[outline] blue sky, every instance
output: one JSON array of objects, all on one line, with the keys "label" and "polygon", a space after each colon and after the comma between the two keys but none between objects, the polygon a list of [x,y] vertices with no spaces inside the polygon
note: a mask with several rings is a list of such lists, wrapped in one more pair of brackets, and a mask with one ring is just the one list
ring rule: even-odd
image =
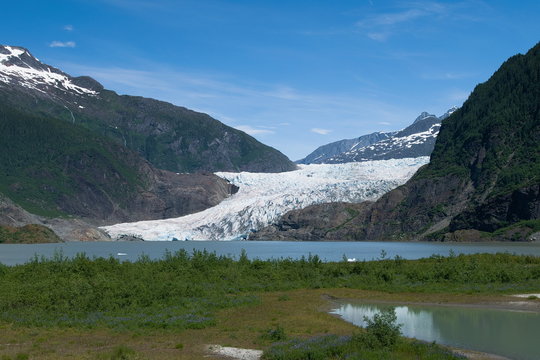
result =
[{"label": "blue sky", "polygon": [[235,1],[185,0],[99,0],[31,1],[19,0],[4,4],[0,31],[2,44],[24,46],[41,60],[74,75],[91,75],[108,88],[123,94],[148,96],[207,113],[229,125],[246,131],[261,141],[278,149],[294,160],[303,157],[320,145],[336,140],[355,137],[371,132],[396,130],[407,126],[422,110],[439,115],[454,105],[461,105],[475,85],[486,80],[509,56],[525,52],[540,40],[540,1],[465,0],[451,1],[341,1],[293,0],[285,1],[239,0]]}]

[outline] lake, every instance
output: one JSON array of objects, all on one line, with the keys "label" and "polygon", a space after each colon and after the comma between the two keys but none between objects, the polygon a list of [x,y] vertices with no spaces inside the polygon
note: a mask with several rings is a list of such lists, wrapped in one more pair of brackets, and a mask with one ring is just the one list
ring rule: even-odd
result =
[{"label": "lake", "polygon": [[453,252],[457,254],[492,253],[505,252],[540,256],[540,243],[447,243],[413,242],[290,242],[278,241],[274,242],[258,241],[167,241],[165,242],[76,242],[49,244],[0,244],[0,263],[7,265],[13,265],[25,263],[36,255],[50,258],[57,252],[61,252],[65,256],[71,257],[79,253],[84,253],[90,257],[106,257],[113,256],[124,260],[135,261],[142,255],[146,255],[152,259],[158,259],[162,257],[167,249],[172,252],[184,249],[191,253],[194,249],[215,252],[219,255],[228,255],[238,257],[243,249],[250,259],[289,258],[297,259],[310,254],[317,255],[324,261],[340,261],[344,256],[359,261],[377,259],[381,257],[381,252],[385,252],[387,258],[392,258],[398,255],[405,259],[416,259],[430,256],[436,254],[445,256]]},{"label": "lake", "polygon": [[[465,349],[470,349],[500,355],[516,360],[538,360],[540,356],[540,347],[538,339],[540,332],[540,313],[524,312],[473,307],[469,308],[465,307],[412,305],[402,306],[394,306],[397,317],[397,324],[403,324],[401,329],[404,336]],[[362,304],[346,303],[331,312],[340,315],[343,319],[358,326],[365,326],[364,316],[372,317],[375,313],[390,306],[379,304]]]}]

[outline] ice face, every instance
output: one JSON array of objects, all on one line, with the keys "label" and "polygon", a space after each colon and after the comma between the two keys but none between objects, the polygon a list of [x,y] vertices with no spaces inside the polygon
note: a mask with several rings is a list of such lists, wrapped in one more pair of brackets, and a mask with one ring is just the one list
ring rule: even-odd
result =
[{"label": "ice face", "polygon": [[135,235],[146,240],[233,240],[246,235],[252,230],[257,230],[276,221],[287,211],[303,208],[313,204],[342,201],[349,202],[359,202],[367,200],[375,200],[390,190],[406,182],[416,171],[421,166],[429,161],[428,157],[411,158],[338,164],[323,164],[301,165],[299,170],[276,174],[243,172],[239,173],[220,172],[215,174],[240,187],[238,192],[217,205],[204,211],[177,218],[119,224],[103,227],[114,239],[122,235]]}]

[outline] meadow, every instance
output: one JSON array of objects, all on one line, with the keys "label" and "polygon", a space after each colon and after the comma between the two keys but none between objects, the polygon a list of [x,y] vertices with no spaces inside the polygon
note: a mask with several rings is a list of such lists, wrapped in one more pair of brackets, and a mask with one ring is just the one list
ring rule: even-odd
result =
[{"label": "meadow", "polygon": [[[510,293],[537,292],[540,287],[540,257],[506,254],[451,255],[447,257],[435,256],[418,260],[388,259],[383,251],[378,260],[361,262],[322,262],[316,255],[300,259],[250,260],[245,253],[236,259],[203,251],[168,253],[159,261],[143,257],[134,262],[122,262],[114,258],[89,258],[83,254],[68,258],[59,253],[50,259],[36,258],[25,264],[11,267],[0,265],[0,331],[4,334],[0,349],[3,359],[30,358],[200,358],[203,345],[212,343],[266,349],[265,359],[344,358],[448,359],[457,357],[438,346],[411,341],[398,337],[390,344],[381,342],[367,332],[359,330],[325,312],[333,298],[364,298],[390,300],[439,302],[443,301],[466,302],[495,299]],[[390,333],[392,322],[387,321],[382,323]],[[294,355],[301,347],[310,354]]]}]

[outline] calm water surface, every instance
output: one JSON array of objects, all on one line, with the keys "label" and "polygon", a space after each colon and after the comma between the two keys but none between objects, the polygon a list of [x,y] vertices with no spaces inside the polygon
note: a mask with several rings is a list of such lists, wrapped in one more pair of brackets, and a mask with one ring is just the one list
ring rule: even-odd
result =
[{"label": "calm water surface", "polygon": [[[516,360],[540,360],[540,314],[536,313],[478,308],[409,305],[407,306],[395,306],[398,324],[402,324],[402,333],[406,336],[430,342],[434,341],[438,343],[456,347],[481,351],[504,356]],[[389,305],[359,304],[348,303],[341,306],[331,312],[339,315],[345,320],[359,326],[366,326],[363,320],[364,316],[372,317],[375,313]]]},{"label": "calm water surface", "polygon": [[382,250],[386,253],[386,257],[392,258],[398,255],[406,259],[414,259],[426,257],[436,254],[446,256],[452,251],[456,254],[488,253],[505,252],[540,256],[540,243],[476,243],[472,244],[452,243],[400,242],[290,242],[278,241],[274,242],[226,241],[207,241],[203,242],[191,241],[181,242],[75,242],[55,244],[32,244],[28,245],[12,244],[0,244],[0,263],[7,265],[14,265],[27,262],[35,256],[52,257],[55,252],[61,252],[66,256],[71,257],[79,253],[84,253],[90,257],[107,257],[111,256],[130,261],[135,261],[142,255],[146,255],[153,259],[158,259],[162,257],[167,249],[172,252],[184,249],[191,253],[194,249],[215,252],[219,255],[228,255],[238,257],[243,249],[247,252],[248,257],[252,259],[289,258],[297,259],[303,256],[316,255],[326,261],[337,261],[342,260],[344,256],[358,260],[370,260],[380,258]]}]

